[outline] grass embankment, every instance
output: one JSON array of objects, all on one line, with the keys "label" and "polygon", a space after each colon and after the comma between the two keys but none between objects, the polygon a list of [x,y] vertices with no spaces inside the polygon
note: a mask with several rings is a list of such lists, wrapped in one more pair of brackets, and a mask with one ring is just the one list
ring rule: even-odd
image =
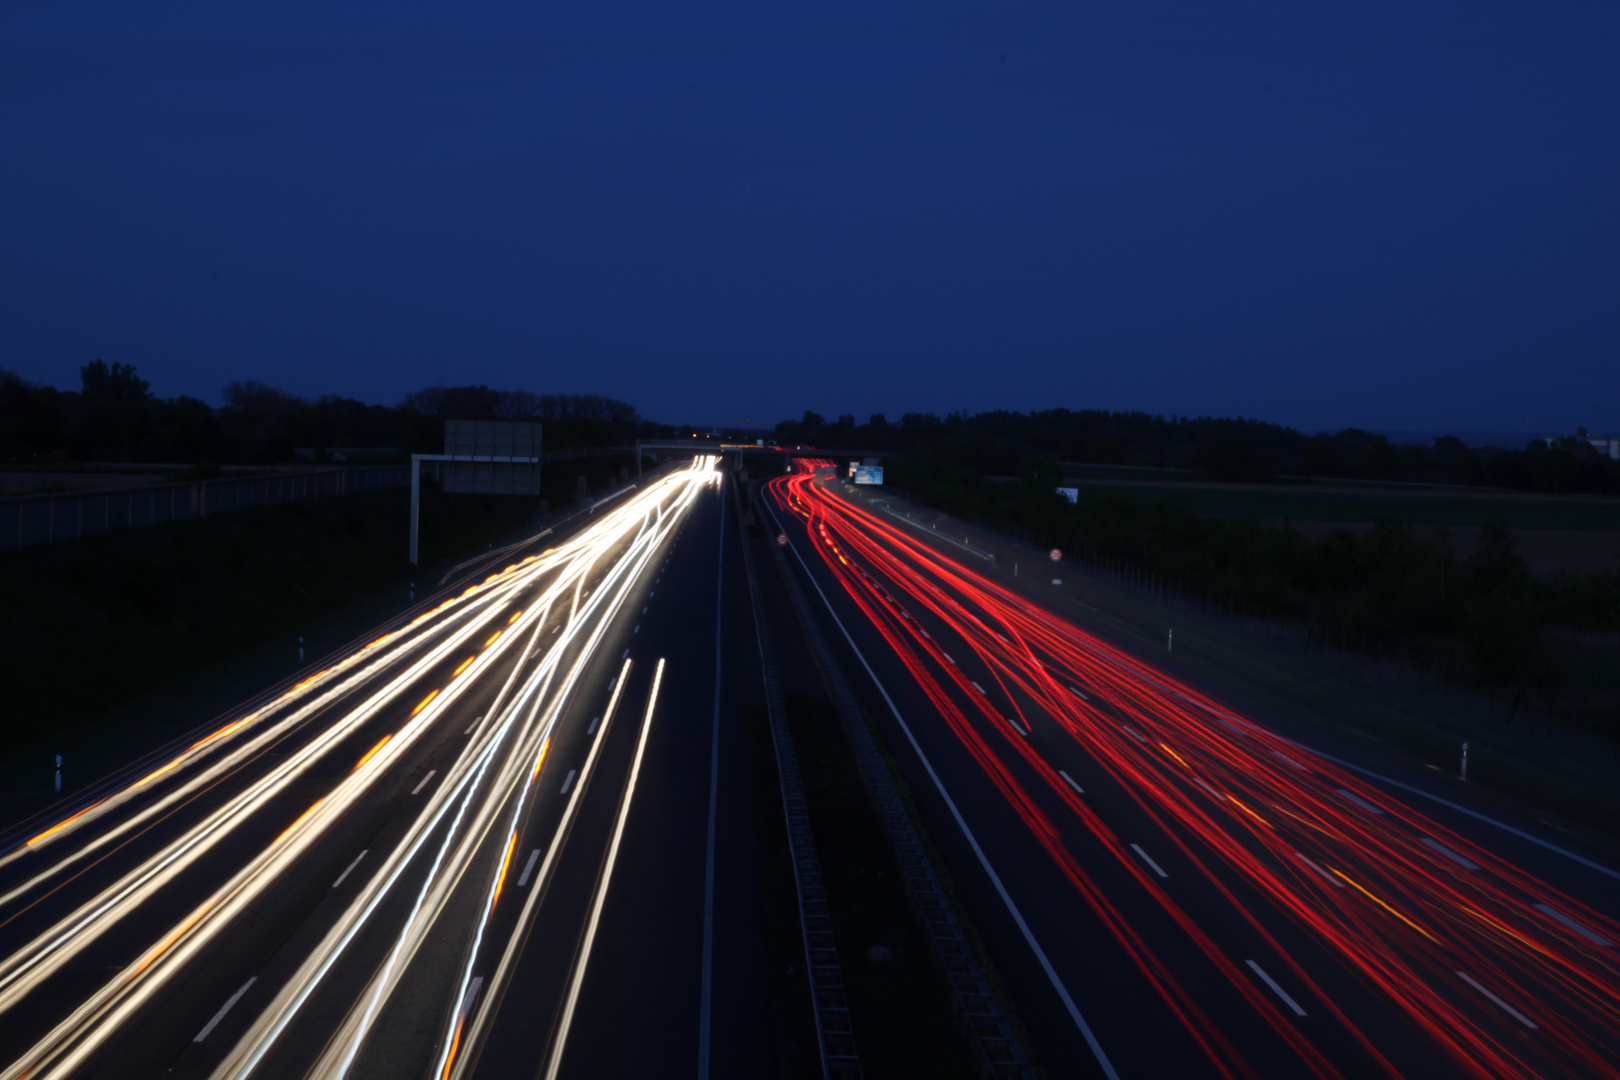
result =
[{"label": "grass embankment", "polygon": [[262,508],[9,551],[0,556],[0,679],[6,690],[6,707],[0,713],[0,754],[9,754],[43,735],[82,725],[103,711],[280,636],[290,642],[312,622],[409,579],[427,592],[449,560],[509,534],[533,515],[534,499],[444,495],[431,487],[423,489],[421,565],[414,568],[407,561],[408,490],[349,495]]},{"label": "grass embankment", "polygon": [[[1062,567],[1062,587],[1049,587],[1049,574],[1029,570],[1048,566],[1043,546],[983,528],[962,526],[976,547],[996,553],[999,563],[987,572],[1084,624],[1100,624],[1145,652],[1163,654],[1168,629],[1174,628],[1174,651],[1161,661],[1257,704],[1364,747],[1375,746],[1427,771],[1436,783],[1465,790],[1505,808],[1528,813],[1611,859],[1620,859],[1620,746],[1610,732],[1530,709],[1530,695],[1510,686],[1487,691],[1425,674],[1393,655],[1384,660],[1305,636],[1300,625],[1234,615],[1226,607],[1135,584],[1141,573],[1115,574],[1072,564]],[[1592,662],[1591,681],[1609,686],[1620,679],[1620,666],[1599,659],[1613,644],[1595,641],[1572,646],[1567,657]],[[1468,782],[1456,779],[1463,740],[1470,742]],[[890,494],[888,498],[900,511],[924,509]],[[1014,562],[1022,563],[1023,577],[1013,577]]]},{"label": "grass embankment", "polygon": [[1209,484],[1103,484],[1087,481],[1082,489],[1090,493],[1128,494],[1143,499],[1169,499],[1196,516],[1286,521],[1376,522],[1386,520],[1417,526],[1474,527],[1494,519],[1513,529],[1562,530],[1608,532],[1620,531],[1620,502],[1611,498],[1565,498],[1427,491],[1404,493],[1334,490],[1304,491],[1282,485],[1248,488]]},{"label": "grass embankment", "polygon": [[[1529,711],[1558,724],[1604,735],[1620,747],[1620,666],[1612,661],[1620,641],[1620,573],[1614,568],[1533,574],[1507,522],[1482,516],[1472,550],[1465,556],[1453,547],[1448,534],[1385,517],[1361,534],[1340,528],[1317,540],[1289,527],[1269,527],[1259,518],[1195,513],[1186,495],[1149,497],[1106,488],[1084,488],[1074,505],[1054,494],[1048,468],[1037,460],[1018,483],[992,484],[964,471],[897,457],[891,466],[895,485],[931,505],[1137,580],[1150,581],[1205,604],[1274,619],[1377,659],[1395,659],[1461,687],[1507,696]],[[1598,525],[1610,520],[1610,504],[1523,500],[1501,504],[1522,515],[1537,509]],[[1434,496],[1405,505],[1409,517],[1480,511],[1486,504]],[[1263,493],[1208,489],[1205,510],[1232,509],[1237,498],[1263,498]],[[1323,500],[1338,515],[1354,500],[1338,493]]]}]

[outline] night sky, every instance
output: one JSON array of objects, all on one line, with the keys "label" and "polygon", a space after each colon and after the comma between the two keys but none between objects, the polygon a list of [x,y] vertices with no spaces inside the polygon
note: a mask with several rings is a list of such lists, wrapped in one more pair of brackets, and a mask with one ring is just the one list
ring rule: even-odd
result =
[{"label": "night sky", "polygon": [[1257,416],[1307,428],[1620,429],[1620,4],[1604,2],[1348,2],[644,3],[86,2],[6,0],[0,21],[0,366],[67,389],[90,358],[135,364],[159,394],[219,399],[224,382],[253,377],[306,396],[334,393],[390,404],[421,385],[470,383],[621,397],[664,422],[770,424],[812,408],[825,414],[1070,407]]}]

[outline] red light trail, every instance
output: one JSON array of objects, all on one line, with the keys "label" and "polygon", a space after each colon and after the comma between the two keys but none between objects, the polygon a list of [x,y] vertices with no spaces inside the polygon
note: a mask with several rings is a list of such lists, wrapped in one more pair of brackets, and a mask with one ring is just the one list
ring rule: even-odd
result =
[{"label": "red light trail", "polygon": [[[1196,689],[1087,633],[1003,585],[951,561],[901,529],[817,486],[813,471],[827,462],[805,462],[801,471],[768,484],[778,505],[805,520],[812,547],[890,647],[964,747],[1222,1076],[1260,1076],[1081,864],[1016,771],[1036,776],[1311,1070],[1323,1077],[1343,1076],[1240,962],[1218,947],[1146,864],[1024,736],[1043,717],[1075,741],[1167,836],[1180,854],[1388,1075],[1401,1073],[1278,941],[1272,930],[1279,912],[1375,988],[1466,1072],[1484,1078],[1620,1075],[1620,968],[1613,955],[1620,925],[1335,765],[1231,711]],[[919,617],[958,636],[991,683],[982,689],[926,630]],[[1242,888],[1269,903],[1244,903]]]}]

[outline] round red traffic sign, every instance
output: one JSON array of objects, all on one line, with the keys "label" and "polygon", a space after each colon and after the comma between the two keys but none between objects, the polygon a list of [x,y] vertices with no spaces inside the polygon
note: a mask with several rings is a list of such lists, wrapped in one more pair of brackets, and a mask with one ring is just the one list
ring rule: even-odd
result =
[{"label": "round red traffic sign", "polygon": [[1059,562],[1062,558],[1061,550],[1057,548],[1054,548],[1049,551],[1049,557],[1052,562]]},{"label": "round red traffic sign", "polygon": [[776,542],[780,545],[785,546],[788,544],[788,536],[784,533],[779,533],[776,538]]}]

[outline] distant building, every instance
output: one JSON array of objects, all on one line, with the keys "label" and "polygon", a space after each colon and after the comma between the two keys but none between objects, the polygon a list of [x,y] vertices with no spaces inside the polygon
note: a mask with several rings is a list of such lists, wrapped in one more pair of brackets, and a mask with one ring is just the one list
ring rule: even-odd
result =
[{"label": "distant building", "polygon": [[1600,456],[1615,460],[1620,460],[1620,436],[1606,436],[1590,435],[1585,427],[1578,427],[1576,437],[1577,441],[1583,442],[1592,447]]}]

